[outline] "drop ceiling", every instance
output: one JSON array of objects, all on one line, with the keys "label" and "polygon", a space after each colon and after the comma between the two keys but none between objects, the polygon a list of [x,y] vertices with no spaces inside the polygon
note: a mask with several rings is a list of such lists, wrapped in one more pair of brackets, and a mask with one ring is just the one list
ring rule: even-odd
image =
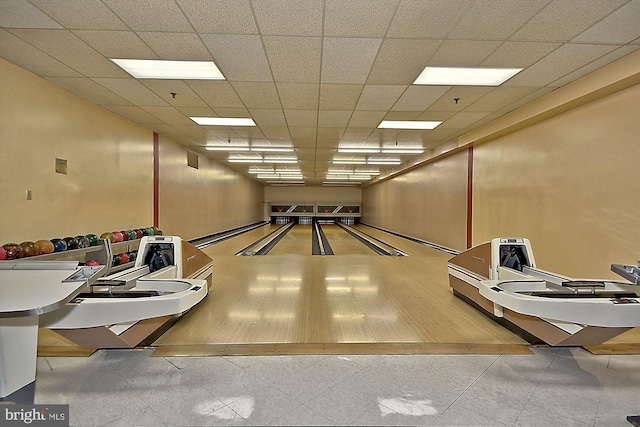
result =
[{"label": "drop ceiling", "polygon": [[[306,186],[321,185],[338,172],[388,172],[412,161],[416,153],[339,153],[338,147],[395,148],[422,148],[427,152],[640,48],[640,0],[215,0],[1,0],[0,5],[0,57],[7,60],[174,141],[256,179],[250,168],[300,170]],[[136,80],[118,67],[108,58],[214,61],[227,80]],[[524,68],[500,86],[425,86],[412,84],[426,66],[451,67]],[[253,153],[258,160],[267,157],[297,158],[298,163],[232,163],[227,160],[243,153],[204,150],[205,145],[292,146],[292,153]],[[253,118],[256,127],[199,126],[190,116]],[[378,129],[381,120],[442,121],[434,130]],[[398,164],[366,164],[370,160],[393,161]],[[364,165],[341,164],[351,159]]]}]

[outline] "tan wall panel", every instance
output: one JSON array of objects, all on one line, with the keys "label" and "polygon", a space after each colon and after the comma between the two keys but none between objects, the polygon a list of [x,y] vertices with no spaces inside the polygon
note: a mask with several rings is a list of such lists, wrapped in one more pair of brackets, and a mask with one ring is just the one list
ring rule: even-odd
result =
[{"label": "tan wall panel", "polygon": [[264,193],[263,186],[247,177],[199,154],[199,169],[187,166],[187,149],[161,136],[159,142],[160,167],[159,176],[159,227],[167,234],[176,234],[188,240],[263,220],[263,201]]},{"label": "tan wall panel", "polygon": [[361,189],[354,187],[308,187],[304,186],[298,187],[281,187],[265,186],[265,202],[275,203],[278,202],[293,202],[316,203],[361,203]]},{"label": "tan wall panel", "polygon": [[465,151],[408,172],[393,179],[363,188],[363,222],[462,251],[466,246],[466,216],[468,155]]},{"label": "tan wall panel", "polygon": [[570,111],[538,124],[474,148],[474,173],[473,240],[475,244],[500,236],[521,236],[531,239],[538,266],[544,269],[576,277],[619,277],[609,271],[611,263],[635,263],[640,257],[640,138],[640,85],[628,89]]},{"label": "tan wall panel", "polygon": [[[0,170],[3,174],[0,189],[2,216],[0,223],[0,244],[12,241],[16,242],[127,229],[152,225],[153,175],[153,149],[152,132],[12,64],[0,59]],[[67,175],[55,173],[55,158],[67,159],[68,171]],[[33,199],[27,201],[26,190],[31,190]]]}]

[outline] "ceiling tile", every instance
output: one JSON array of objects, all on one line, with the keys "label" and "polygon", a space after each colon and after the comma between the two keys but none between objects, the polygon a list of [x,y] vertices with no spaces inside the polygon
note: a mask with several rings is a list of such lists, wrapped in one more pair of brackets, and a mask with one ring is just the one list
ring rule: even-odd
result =
[{"label": "ceiling tile", "polygon": [[172,0],[135,1],[127,0],[102,0],[120,19],[126,23],[128,27],[136,31],[155,31],[178,32],[188,32],[193,31],[193,28],[176,3]]},{"label": "ceiling tile", "polygon": [[131,106],[130,102],[126,100],[88,78],[79,78],[51,77],[48,80],[80,96],[90,100],[100,105],[121,106]]},{"label": "ceiling tile", "polygon": [[283,109],[318,109],[318,99],[319,85],[315,84],[297,83],[277,83],[277,88]]},{"label": "ceiling tile", "polygon": [[250,109],[257,108],[281,108],[279,97],[274,84],[265,82],[234,82],[232,85],[238,95],[242,100],[245,106]]},{"label": "ceiling tile", "polygon": [[317,132],[315,127],[289,127],[291,137],[294,141],[298,139],[311,139],[315,140],[317,136]]},{"label": "ceiling tile", "polygon": [[419,75],[440,46],[442,41],[436,40],[386,39],[383,43],[373,65],[367,80],[367,84],[412,84]]},{"label": "ceiling tile", "polygon": [[321,83],[341,83],[360,84],[365,82],[381,43],[382,39],[370,38],[325,38],[323,49]]},{"label": "ceiling tile", "polygon": [[318,114],[318,127],[332,127],[345,128],[347,125],[351,117],[352,111],[337,111],[321,110]]},{"label": "ceiling tile", "polygon": [[278,109],[251,109],[250,112],[251,116],[256,124],[261,127],[273,127],[286,126],[286,122],[285,117],[282,110]]},{"label": "ceiling tile", "polygon": [[63,30],[43,30],[17,29],[11,31],[13,34],[46,53],[63,62],[78,72],[88,77],[123,77],[127,75],[123,70],[101,55],[69,31]]},{"label": "ceiling tile", "polygon": [[356,107],[356,110],[366,110],[373,111],[388,110],[395,104],[398,99],[407,88],[407,85],[365,85],[364,89]]},{"label": "ceiling tile", "polygon": [[321,37],[295,37],[273,36],[264,36],[263,41],[274,80],[277,82],[290,82],[313,83],[318,82],[320,74],[320,65],[322,41]]},{"label": "ceiling tile", "polygon": [[423,111],[430,107],[433,103],[443,96],[451,87],[449,86],[433,86],[411,85],[407,89],[392,107],[392,111]]},{"label": "ceiling tile", "polygon": [[536,91],[539,88],[533,87],[514,87],[500,86],[502,87],[497,87],[473,103],[464,110],[467,111],[494,111],[499,110],[502,106],[510,104]]},{"label": "ceiling tile", "polygon": [[402,121],[413,120],[417,120],[420,115],[422,110],[417,111],[393,111],[389,112],[384,116],[383,120],[397,120]]},{"label": "ceiling tile", "polygon": [[345,130],[345,127],[319,127],[317,130],[317,138],[320,140],[329,140],[337,142],[342,136]]},{"label": "ceiling tile", "polygon": [[211,53],[215,62],[218,66],[227,80],[232,81],[272,81],[271,73],[260,37],[256,35],[201,34],[201,36],[205,44]]},{"label": "ceiling tile", "polygon": [[379,125],[387,111],[354,111],[354,112],[349,122],[349,128],[375,128]]},{"label": "ceiling tile", "polygon": [[248,110],[244,108],[236,108],[216,107],[214,110],[219,117],[243,118],[247,118],[251,116]]},{"label": "ceiling tile", "polygon": [[284,111],[288,126],[293,127],[316,127],[317,125],[318,110],[284,110]]},{"label": "ceiling tile", "polygon": [[364,85],[329,84],[320,84],[320,110],[354,110],[364,87]]},{"label": "ceiling tile", "polygon": [[503,84],[506,86],[536,86],[550,84],[576,69],[581,67],[616,49],[614,45],[566,44],[564,45],[530,67],[522,71]]},{"label": "ceiling tile", "polygon": [[103,55],[109,58],[127,58],[150,59],[157,59],[158,55],[146,45],[140,37],[134,32],[128,31],[90,30],[77,30],[72,33]]},{"label": "ceiling tile", "polygon": [[136,105],[143,106],[165,106],[168,104],[165,101],[135,79],[129,78],[95,78],[93,80],[121,97]]},{"label": "ceiling tile", "polygon": [[492,91],[495,87],[481,86],[454,86],[449,88],[446,93],[429,107],[426,111],[435,112],[459,112],[475,102]]},{"label": "ceiling tile", "polygon": [[640,37],[640,1],[636,0],[628,3],[588,29],[573,39],[572,42],[589,43],[628,43]]},{"label": "ceiling tile", "polygon": [[216,114],[214,110],[208,107],[201,107],[179,106],[175,107],[186,116],[189,117],[216,117]]},{"label": "ceiling tile", "polygon": [[502,40],[512,35],[544,8],[550,0],[516,0],[499,2],[494,0],[477,0],[467,11],[465,15],[457,24],[448,37],[458,39],[471,39]]},{"label": "ceiling tile", "polygon": [[99,0],[83,0],[79,1],[59,0],[30,0],[30,2],[61,24],[70,29],[114,30],[124,30],[129,29],[122,20],[107,7],[104,3]]},{"label": "ceiling tile", "polygon": [[191,80],[185,82],[198,96],[212,108],[220,107],[239,108],[243,108],[244,106],[242,102],[229,82],[225,81],[203,80]]},{"label": "ceiling tile", "polygon": [[419,38],[426,39],[443,38],[447,36],[472,4],[475,0],[434,0],[430,1],[412,0],[401,0],[391,25],[387,33],[387,37],[394,38]]},{"label": "ceiling tile", "polygon": [[260,128],[263,133],[270,141],[279,140],[289,140],[291,137],[289,130],[286,126],[267,126],[261,125]]},{"label": "ceiling tile", "polygon": [[463,129],[472,124],[482,119],[491,113],[485,112],[461,112],[456,114],[451,118],[445,121],[437,127],[440,129]]},{"label": "ceiling tile", "polygon": [[293,142],[296,148],[311,148],[316,146],[317,142],[316,138],[297,138],[293,140]]},{"label": "ceiling tile", "polygon": [[309,36],[322,36],[323,10],[323,2],[315,0],[252,0],[253,8],[261,35],[270,35]]},{"label": "ceiling tile", "polygon": [[525,42],[505,42],[478,65],[485,67],[524,68],[531,65],[561,46],[561,43]]},{"label": "ceiling tile", "polygon": [[53,57],[45,53],[7,31],[8,30],[0,29],[0,56],[5,59],[23,68],[43,77],[83,77],[80,73],[65,65]]},{"label": "ceiling tile", "polygon": [[197,32],[204,33],[229,34],[257,34],[257,27],[248,0],[218,0],[214,1],[206,0],[175,0]]},{"label": "ceiling tile", "polygon": [[104,107],[121,116],[140,124],[162,123],[162,121],[158,118],[137,106],[129,105],[108,105]]},{"label": "ceiling tile", "polygon": [[614,11],[629,0],[613,0],[589,2],[587,8],[583,0],[553,0],[550,4],[512,36],[512,40],[541,41],[554,41],[567,42]]},{"label": "ceiling tile", "polygon": [[208,106],[183,80],[172,80],[150,79],[140,79],[139,81],[167,102],[166,103],[175,107],[180,106],[204,107]]},{"label": "ceiling tile", "polygon": [[501,45],[501,41],[481,40],[445,40],[426,66],[464,67],[477,66]]},{"label": "ceiling tile", "polygon": [[151,49],[157,54],[159,58],[167,60],[204,60],[209,61],[212,59],[210,53],[201,40],[198,34],[194,33],[179,33],[157,32],[139,32],[138,34]]},{"label": "ceiling tile", "polygon": [[173,107],[167,106],[147,106],[142,109],[163,121],[165,123],[173,125],[177,124],[188,125],[194,122],[191,120],[182,113]]},{"label": "ceiling tile", "polygon": [[553,82],[553,86],[562,86],[571,82],[612,62],[637,50],[638,50],[638,46],[628,45],[626,46],[622,46],[576,70]]},{"label": "ceiling tile", "polygon": [[351,0],[347,1],[341,0],[327,0],[325,10],[324,35],[330,37],[380,37],[384,36],[390,24],[399,1],[397,0]]},{"label": "ceiling tile", "polygon": [[30,3],[25,0],[4,0],[0,2],[0,27],[9,28],[62,28],[62,26],[57,22]]}]

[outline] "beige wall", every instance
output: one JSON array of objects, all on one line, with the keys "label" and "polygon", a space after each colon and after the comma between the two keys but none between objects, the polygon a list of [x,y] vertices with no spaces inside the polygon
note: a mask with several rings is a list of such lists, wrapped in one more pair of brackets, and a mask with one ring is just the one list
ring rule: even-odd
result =
[{"label": "beige wall", "polygon": [[475,244],[500,236],[522,236],[530,239],[540,268],[576,277],[619,277],[609,271],[611,263],[636,263],[640,256],[640,87],[635,86],[482,145],[474,148],[473,240]]},{"label": "beige wall", "polygon": [[270,203],[296,202],[301,203],[361,203],[361,192],[359,188],[353,187],[317,187],[297,186],[283,187],[265,186],[265,202]]},{"label": "beige wall", "polygon": [[159,144],[160,165],[159,176],[159,227],[167,234],[179,235],[186,239],[192,239],[263,220],[263,186],[247,177],[199,154],[199,169],[187,166],[187,149],[167,139],[160,137]]},{"label": "beige wall", "polygon": [[363,188],[363,222],[458,250],[463,250],[466,246],[466,221],[468,152],[462,152],[403,174],[393,179]]},{"label": "beige wall", "polygon": [[[0,59],[0,169],[1,173],[0,196],[0,244],[78,235],[135,228],[153,225],[152,132],[104,109],[10,63]],[[67,159],[68,174],[55,174],[55,158]],[[32,200],[26,200],[26,190],[32,191]]]}]

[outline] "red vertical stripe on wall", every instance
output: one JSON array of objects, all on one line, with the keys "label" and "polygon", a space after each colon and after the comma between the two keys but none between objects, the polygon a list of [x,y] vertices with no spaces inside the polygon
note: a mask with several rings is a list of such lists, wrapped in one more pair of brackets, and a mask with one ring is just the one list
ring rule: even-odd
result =
[{"label": "red vertical stripe on wall", "polygon": [[473,243],[472,238],[472,223],[473,215],[472,217],[473,193],[473,147],[468,148],[468,168],[467,191],[467,216],[466,220],[467,224],[466,237],[466,244],[467,248],[471,248]]},{"label": "red vertical stripe on wall", "polygon": [[159,227],[159,160],[159,136],[155,131],[153,134],[153,217],[154,227]]}]

